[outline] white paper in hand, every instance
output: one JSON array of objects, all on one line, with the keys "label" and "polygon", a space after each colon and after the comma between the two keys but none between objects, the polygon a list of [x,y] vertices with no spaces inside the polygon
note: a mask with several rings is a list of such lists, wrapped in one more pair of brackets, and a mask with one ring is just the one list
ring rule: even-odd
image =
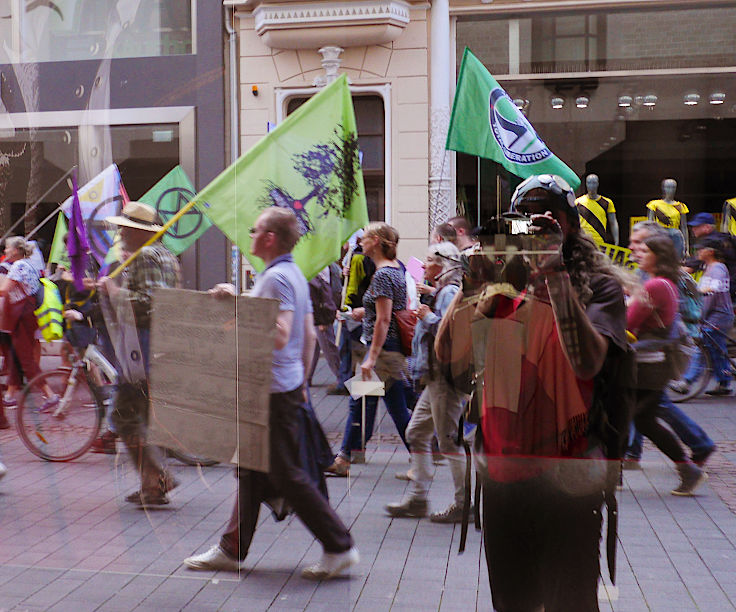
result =
[{"label": "white paper in hand", "polygon": [[345,381],[345,385],[353,399],[357,399],[364,396],[385,396],[385,387],[384,382],[379,379],[374,370],[371,370],[371,380],[363,380],[361,373]]}]

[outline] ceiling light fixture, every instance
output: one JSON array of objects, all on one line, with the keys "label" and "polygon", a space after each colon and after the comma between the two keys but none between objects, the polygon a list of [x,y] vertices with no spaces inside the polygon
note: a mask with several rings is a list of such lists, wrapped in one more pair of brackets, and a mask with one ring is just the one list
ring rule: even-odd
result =
[{"label": "ceiling light fixture", "polygon": [[684,105],[690,106],[694,106],[698,104],[700,100],[700,95],[696,93],[689,93],[684,96],[683,101]]},{"label": "ceiling light fixture", "polygon": [[710,95],[709,99],[709,103],[713,105],[719,105],[724,103],[726,95],[722,92],[715,92]]},{"label": "ceiling light fixture", "polygon": [[633,100],[631,96],[627,95],[623,95],[618,98],[618,106],[624,108],[626,108],[631,107]]},{"label": "ceiling light fixture", "polygon": [[589,104],[590,100],[588,97],[583,95],[576,98],[576,107],[582,109],[587,108]]},{"label": "ceiling light fixture", "polygon": [[564,98],[558,96],[554,96],[556,97],[551,98],[550,103],[552,108],[555,109],[562,109],[564,106],[565,101]]},{"label": "ceiling light fixture", "polygon": [[650,94],[645,96],[644,95],[643,103],[642,101],[643,106],[651,108],[655,106],[657,102],[658,99],[656,95]]}]

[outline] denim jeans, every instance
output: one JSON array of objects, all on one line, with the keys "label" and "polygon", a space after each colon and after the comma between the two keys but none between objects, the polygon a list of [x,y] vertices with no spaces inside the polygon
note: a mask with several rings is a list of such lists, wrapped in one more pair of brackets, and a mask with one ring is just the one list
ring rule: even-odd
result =
[{"label": "denim jeans", "polygon": [[[343,387],[346,381],[353,376],[353,368],[351,351],[352,333],[348,331],[346,323],[343,323],[341,331],[339,347],[339,370],[337,376],[337,384],[338,388]],[[357,333],[356,340],[359,340],[361,327],[357,327]]]},{"label": "denim jeans", "polygon": [[[704,330],[708,332],[702,334],[703,341],[711,359],[714,377],[719,384],[724,386],[728,384],[731,378],[730,369],[727,354],[727,339],[726,334],[719,330],[708,325],[704,325]],[[690,383],[698,378],[702,373],[705,366],[704,359],[702,354],[699,350],[693,357],[684,378],[684,382]]]},{"label": "denim jeans", "polygon": [[[396,380],[385,390],[384,403],[389,413],[403,442],[408,447],[405,434],[411,415],[407,406],[407,383],[402,380]],[[355,399],[351,398],[349,402],[349,414],[347,419],[340,453],[344,458],[349,459],[352,450],[363,450],[362,413],[362,398]],[[366,420],[365,443],[369,441],[372,436],[378,401],[378,396],[366,396],[365,400],[366,408]],[[390,340],[384,344],[383,350],[395,351],[399,349],[398,341]]]},{"label": "denim jeans", "polygon": [[[693,455],[705,453],[714,447],[714,442],[699,425],[690,418],[675,404],[669,398],[666,393],[662,393],[657,416],[663,420],[674,432],[686,446],[690,448]],[[643,435],[636,431],[632,423],[633,439],[627,450],[627,456],[633,459],[641,459]]]}]

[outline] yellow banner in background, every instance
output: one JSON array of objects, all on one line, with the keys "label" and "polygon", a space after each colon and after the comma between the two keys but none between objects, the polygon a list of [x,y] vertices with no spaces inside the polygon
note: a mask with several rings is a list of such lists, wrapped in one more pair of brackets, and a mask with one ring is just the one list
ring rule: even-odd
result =
[{"label": "yellow banner in background", "polygon": [[634,270],[638,265],[630,259],[631,250],[627,248],[605,243],[599,245],[599,249],[615,263]]}]

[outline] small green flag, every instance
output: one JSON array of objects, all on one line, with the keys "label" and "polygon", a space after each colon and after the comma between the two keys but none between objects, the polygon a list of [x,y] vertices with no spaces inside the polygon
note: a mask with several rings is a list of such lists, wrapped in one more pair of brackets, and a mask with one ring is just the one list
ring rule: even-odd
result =
[{"label": "small green flag", "polygon": [[527,119],[479,60],[478,60],[466,46],[461,65],[449,128],[446,149],[490,159],[502,165],[510,172],[521,178],[547,173],[562,176],[574,190],[580,185],[580,179],[567,165],[554,155],[541,139]]},{"label": "small green flag", "polygon": [[250,254],[251,239],[249,231],[262,211],[271,205],[291,209],[297,216],[301,237],[293,251],[294,260],[309,280],[328,264],[339,259],[342,245],[356,230],[367,224],[368,216],[362,174],[359,161],[357,131],[352,101],[346,77],[343,75],[304,104],[217,177],[195,197],[197,206],[242,250],[257,271],[265,268],[262,260]]},{"label": "small green flag", "polygon": [[[176,166],[138,200],[155,208],[165,224],[179,209],[195,198],[194,189],[188,177],[180,166]],[[195,207],[180,218],[167,232],[162,239],[163,244],[174,254],[178,255],[187,250],[211,225],[210,220],[199,210]]]},{"label": "small green flag", "polygon": [[65,239],[68,231],[66,219],[64,214],[60,212],[57,218],[57,222],[50,252],[48,261],[64,267],[65,269],[70,270],[70,263],[67,252]]}]

